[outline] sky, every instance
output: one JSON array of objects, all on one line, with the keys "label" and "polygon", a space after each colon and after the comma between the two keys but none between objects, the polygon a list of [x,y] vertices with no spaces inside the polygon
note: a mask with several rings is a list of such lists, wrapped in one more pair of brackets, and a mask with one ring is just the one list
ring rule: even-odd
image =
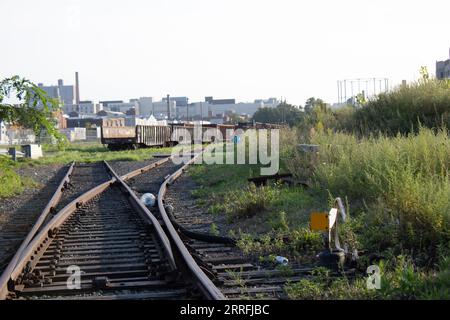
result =
[{"label": "sky", "polygon": [[74,84],[74,71],[79,71],[81,99],[98,101],[152,96],[156,101],[167,94],[174,96],[188,96],[191,101],[202,101],[206,95],[218,98],[235,98],[239,101],[252,101],[258,98],[278,97],[294,104],[303,104],[310,96],[319,97],[330,103],[337,102],[337,80],[380,77],[389,79],[391,85],[400,83],[402,79],[410,81],[418,78],[420,66],[427,66],[430,73],[435,74],[435,61],[448,59],[450,44],[450,1],[429,0],[425,1],[376,0],[313,0],[307,1],[291,0],[119,0],[42,0],[38,1],[0,0],[0,27],[2,31],[0,46],[0,79],[17,74],[38,83],[55,84],[62,78],[66,84]]}]

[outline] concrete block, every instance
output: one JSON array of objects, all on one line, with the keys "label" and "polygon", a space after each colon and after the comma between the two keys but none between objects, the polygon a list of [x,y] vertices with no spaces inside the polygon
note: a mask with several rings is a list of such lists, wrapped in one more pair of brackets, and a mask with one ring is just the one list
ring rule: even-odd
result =
[{"label": "concrete block", "polygon": [[26,145],[22,146],[22,152],[26,155],[24,156],[33,159],[37,159],[41,157],[43,157],[42,149],[41,145],[37,144],[28,144],[30,145]]}]

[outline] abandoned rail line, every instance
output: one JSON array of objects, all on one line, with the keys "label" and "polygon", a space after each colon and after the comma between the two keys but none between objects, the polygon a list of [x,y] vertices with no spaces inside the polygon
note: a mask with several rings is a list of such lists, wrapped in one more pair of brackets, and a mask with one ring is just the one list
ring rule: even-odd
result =
[{"label": "abandoned rail line", "polygon": [[[152,160],[142,168],[119,165],[115,163],[71,164],[56,191],[0,277],[0,299],[185,299],[270,298],[275,299],[284,298],[283,285],[288,281],[297,281],[309,273],[312,269],[292,266],[288,276],[274,266],[264,267],[246,257],[231,238],[211,234],[205,229],[208,222],[190,214],[188,210],[174,213],[174,207],[164,200],[167,190],[196,158],[194,154],[190,163],[183,165],[176,165],[167,157]],[[149,192],[157,195],[157,205],[149,209],[138,199],[142,194]],[[77,271],[80,279],[74,288],[69,281]]]},{"label": "abandoned rail line", "polygon": [[[191,275],[186,270],[180,271],[177,266],[183,258],[172,252],[174,240],[168,238],[157,219],[141,202],[133,191],[123,181],[156,168],[159,173],[153,176],[153,180],[163,179],[174,168],[167,157],[121,176],[120,177],[107,162],[88,165],[76,165],[72,163],[56,191],[4,271],[0,279],[0,298],[25,299],[146,299],[162,298],[166,299],[197,298],[218,299],[223,298],[210,281],[200,270],[193,266],[201,274]],[[79,269],[82,279],[76,288],[69,288],[68,280],[74,267]],[[184,249],[177,248],[177,252]]]}]

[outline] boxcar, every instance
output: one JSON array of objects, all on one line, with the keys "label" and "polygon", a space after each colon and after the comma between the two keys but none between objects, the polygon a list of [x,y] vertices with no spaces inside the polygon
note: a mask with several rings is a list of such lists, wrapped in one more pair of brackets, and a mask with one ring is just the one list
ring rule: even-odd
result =
[{"label": "boxcar", "polygon": [[101,140],[102,144],[106,144],[110,150],[135,149],[139,147],[164,146],[170,144],[170,140],[171,130],[169,126],[157,126],[159,125],[150,126],[138,125],[134,127],[102,127],[102,133]]}]

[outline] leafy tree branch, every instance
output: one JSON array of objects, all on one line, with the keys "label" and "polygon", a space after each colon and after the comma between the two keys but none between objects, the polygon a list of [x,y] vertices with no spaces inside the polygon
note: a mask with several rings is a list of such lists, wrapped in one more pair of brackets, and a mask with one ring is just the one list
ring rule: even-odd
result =
[{"label": "leafy tree branch", "polygon": [[[50,98],[46,92],[27,79],[16,76],[10,78],[6,78],[0,82],[0,120],[27,128],[33,129],[34,133],[38,136],[45,132],[50,136],[55,138],[59,145],[65,141],[65,137],[60,134],[56,128],[55,112],[59,110],[61,104],[58,99]],[[18,104],[9,103],[5,102],[6,99],[14,97],[18,100]]]}]

